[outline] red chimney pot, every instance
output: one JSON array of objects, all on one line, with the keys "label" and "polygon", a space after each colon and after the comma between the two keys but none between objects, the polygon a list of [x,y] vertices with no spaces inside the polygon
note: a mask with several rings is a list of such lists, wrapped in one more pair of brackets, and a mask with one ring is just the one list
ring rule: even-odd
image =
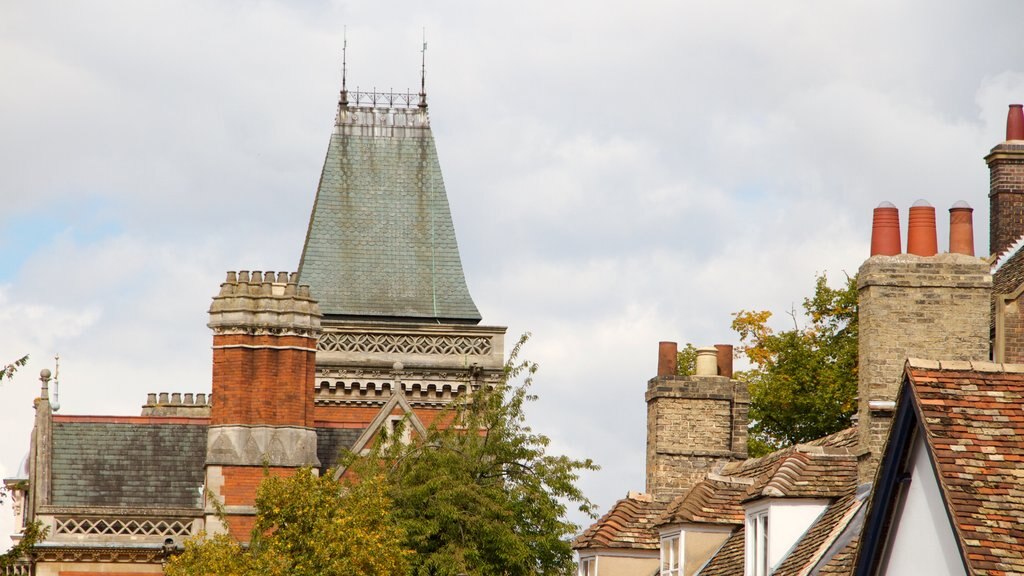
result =
[{"label": "red chimney pot", "polygon": [[938,253],[935,217],[935,208],[926,201],[918,199],[910,209],[908,221],[908,236],[907,249],[908,253],[920,256],[934,256]]},{"label": "red chimney pot", "polygon": [[715,347],[717,350],[718,376],[723,376],[731,379],[733,375],[733,346],[726,344],[716,344]]},{"label": "red chimney pot", "polygon": [[663,341],[659,343],[658,366],[657,377],[675,376],[678,372],[678,343]]},{"label": "red chimney pot", "polygon": [[958,201],[949,209],[950,215],[949,252],[974,256],[974,252],[973,209],[965,201]]},{"label": "red chimney pot", "polygon": [[894,205],[888,202],[882,202],[878,207],[874,209],[871,240],[871,256],[880,255],[893,256],[901,253],[901,243],[899,225],[899,211]]},{"label": "red chimney pot", "polygon": [[1007,122],[1006,135],[1006,141],[1017,140],[1024,140],[1024,105],[1020,104],[1011,104],[1009,107]]}]

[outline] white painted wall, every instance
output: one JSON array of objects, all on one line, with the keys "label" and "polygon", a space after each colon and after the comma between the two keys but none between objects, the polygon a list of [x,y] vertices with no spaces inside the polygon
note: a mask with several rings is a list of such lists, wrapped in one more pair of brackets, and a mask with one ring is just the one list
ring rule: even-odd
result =
[{"label": "white painted wall", "polygon": [[959,553],[949,518],[946,512],[938,483],[921,435],[915,442],[911,456],[911,479],[902,508],[897,510],[887,556],[883,561],[881,573],[894,575],[915,574],[927,574],[931,576],[967,575]]},{"label": "white painted wall", "polygon": [[769,527],[768,531],[769,539],[769,566],[777,566],[799,539],[828,506],[829,500],[813,499],[771,499],[769,503]]}]

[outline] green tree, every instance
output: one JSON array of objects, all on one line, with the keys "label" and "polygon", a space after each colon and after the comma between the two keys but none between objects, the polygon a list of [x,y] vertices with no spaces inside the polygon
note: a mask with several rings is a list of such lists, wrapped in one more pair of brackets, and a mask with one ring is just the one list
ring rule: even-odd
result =
[{"label": "green tree", "polygon": [[[47,531],[39,522],[27,523],[22,532],[21,538],[17,543],[0,556],[0,574],[8,567],[14,566],[19,561],[25,558],[35,543],[46,537]],[[29,357],[26,355],[5,366],[0,366],[0,381],[11,378],[19,368],[27,364]],[[6,499],[8,490],[6,486],[0,484],[0,504]],[[25,488],[18,486],[18,490]]]},{"label": "green tree", "polygon": [[510,354],[503,382],[495,387],[480,389],[456,405],[421,437],[414,438],[408,443],[381,441],[369,456],[361,457],[350,456],[352,469],[359,477],[371,472],[384,474],[395,505],[395,515],[407,534],[406,546],[416,552],[410,559],[410,574],[417,576],[501,576],[567,574],[575,571],[569,539],[579,528],[565,519],[566,503],[572,503],[593,518],[594,506],[576,486],[580,470],[597,470],[594,462],[547,454],[550,439],[532,431],[525,421],[524,404],[536,398],[528,392],[538,365],[516,359],[527,337],[523,336]]},{"label": "green tree", "polygon": [[164,572],[169,576],[279,576],[388,575],[405,573],[408,552],[402,548],[403,532],[391,516],[391,502],[386,493],[387,486],[379,477],[365,476],[358,482],[333,480],[333,473],[321,477],[309,468],[304,468],[287,477],[266,477],[259,486],[255,504],[257,515],[249,547],[244,547],[225,533],[210,537],[204,535],[188,540],[183,553],[170,559]]},{"label": "green tree", "polygon": [[858,339],[856,278],[847,276],[842,288],[830,288],[825,273],[816,277],[814,293],[802,303],[807,323],[804,327],[795,311],[790,311],[794,324],[793,329],[776,332],[767,324],[772,314],[768,311],[741,311],[736,314],[731,327],[739,334],[741,345],[738,351],[746,355],[752,365],[751,370],[737,374],[749,383],[751,396],[749,449],[751,456],[758,456],[779,448],[821,437],[848,427],[856,409],[857,377],[857,343]]},{"label": "green tree", "polygon": [[695,374],[697,352],[696,348],[690,343],[686,343],[683,349],[679,350],[677,354],[677,375],[682,376],[689,376]]}]

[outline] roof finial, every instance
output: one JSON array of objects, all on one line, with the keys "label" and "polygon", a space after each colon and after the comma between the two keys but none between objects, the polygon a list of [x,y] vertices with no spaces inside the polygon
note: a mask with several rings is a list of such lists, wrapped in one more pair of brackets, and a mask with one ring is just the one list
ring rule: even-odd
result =
[{"label": "roof finial", "polygon": [[348,104],[346,80],[347,72],[347,26],[343,26],[343,70],[342,87],[339,102],[339,106],[347,108]]},{"label": "roof finial", "polygon": [[419,94],[420,98],[418,106],[420,108],[426,108],[427,106],[425,88],[425,53],[427,48],[427,44],[425,34],[425,26],[423,29],[423,39],[421,53],[421,89]]}]

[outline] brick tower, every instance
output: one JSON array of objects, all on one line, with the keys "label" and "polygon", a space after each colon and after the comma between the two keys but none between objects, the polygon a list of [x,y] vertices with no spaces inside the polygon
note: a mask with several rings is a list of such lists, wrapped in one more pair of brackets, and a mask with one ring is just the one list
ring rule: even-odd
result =
[{"label": "brick tower", "polygon": [[745,383],[732,379],[732,347],[723,345],[716,348],[699,349],[695,374],[690,376],[677,376],[677,344],[663,341],[659,347],[659,367],[657,376],[649,381],[646,394],[647,410],[647,439],[646,490],[656,501],[667,502],[686,492],[718,464],[747,457],[747,432],[749,405],[749,393]]},{"label": "brick tower", "polygon": [[222,505],[231,535],[241,540],[247,539],[253,524],[255,489],[266,473],[281,476],[301,466],[319,466],[313,406],[316,343],[320,332],[320,313],[317,303],[311,298],[308,286],[297,285],[297,273],[229,272],[210,308],[209,326],[213,331],[213,367],[212,402],[206,452],[206,528],[212,532],[224,529],[216,515]]},{"label": "brick tower", "polygon": [[[862,446],[872,454],[862,465],[862,479],[869,481],[888,434],[906,359],[910,357],[950,360],[984,360],[989,358],[989,316],[992,281],[987,260],[962,253],[937,253],[934,208],[921,201],[911,208],[907,254],[899,253],[897,209],[887,202],[875,210],[873,253],[861,266],[858,273],[859,337],[858,414]],[[959,203],[951,211],[951,221],[958,221],[964,214],[964,205]],[[877,235],[897,234],[894,241],[878,243]],[[888,227],[879,226],[881,219],[892,219],[897,225]],[[877,252],[877,246],[895,246],[895,252]]]}]

